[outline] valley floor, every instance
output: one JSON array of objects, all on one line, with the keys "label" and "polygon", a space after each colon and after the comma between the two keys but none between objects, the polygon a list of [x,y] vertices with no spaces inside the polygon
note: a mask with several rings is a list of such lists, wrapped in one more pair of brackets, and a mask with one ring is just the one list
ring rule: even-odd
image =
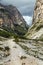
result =
[{"label": "valley floor", "polygon": [[[38,43],[35,43],[35,41],[33,42],[29,40],[30,41],[25,41],[25,40],[18,42],[14,42],[14,40],[12,39],[6,39],[8,40],[0,41],[0,65],[43,65],[43,42],[38,41]],[[38,44],[39,43],[41,44]]]}]

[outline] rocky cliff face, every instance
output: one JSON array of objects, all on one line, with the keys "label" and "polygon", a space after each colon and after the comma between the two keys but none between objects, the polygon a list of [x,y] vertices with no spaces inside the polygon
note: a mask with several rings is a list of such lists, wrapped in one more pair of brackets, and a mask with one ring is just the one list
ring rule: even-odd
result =
[{"label": "rocky cliff face", "polygon": [[33,24],[31,28],[29,30],[27,34],[26,33],[27,38],[36,39],[41,39],[39,38],[43,39],[43,0],[37,0],[36,3],[34,11],[33,20]]},{"label": "rocky cliff face", "polygon": [[20,35],[24,35],[26,33],[27,29],[27,25],[25,21],[20,13],[15,6],[9,5],[7,6],[0,4],[0,28],[1,28],[9,32],[10,32]]},{"label": "rocky cliff face", "polygon": [[[39,21],[40,22],[40,21],[43,21],[43,0],[38,0],[36,1],[35,9],[34,10],[33,22],[38,22]],[[41,20],[39,21],[39,20]]]}]

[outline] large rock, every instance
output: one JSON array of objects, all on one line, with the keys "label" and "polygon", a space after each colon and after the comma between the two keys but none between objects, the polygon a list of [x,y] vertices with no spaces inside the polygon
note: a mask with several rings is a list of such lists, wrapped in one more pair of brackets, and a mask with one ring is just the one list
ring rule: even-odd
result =
[{"label": "large rock", "polygon": [[27,34],[26,35],[27,38],[34,39],[43,39],[43,0],[37,0],[36,3],[34,11],[33,20],[33,24],[30,29],[29,29]]},{"label": "large rock", "polygon": [[10,32],[20,35],[24,35],[26,33],[27,29],[27,25],[25,21],[22,16],[18,10],[15,6],[9,5],[8,6],[0,4],[0,28],[1,28],[8,31],[9,32]]},{"label": "large rock", "polygon": [[36,0],[36,3],[34,11],[33,22],[39,22],[37,21],[41,22],[39,20],[43,21],[43,0]]}]

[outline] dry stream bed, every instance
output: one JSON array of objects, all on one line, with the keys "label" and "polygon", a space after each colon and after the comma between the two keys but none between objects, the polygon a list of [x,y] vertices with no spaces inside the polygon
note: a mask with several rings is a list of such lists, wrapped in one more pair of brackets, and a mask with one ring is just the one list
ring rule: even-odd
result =
[{"label": "dry stream bed", "polygon": [[18,42],[15,42],[14,39],[3,39],[5,40],[0,40],[0,65],[10,65],[8,64],[13,65],[43,65],[43,42],[42,41],[38,41],[28,40],[22,40]]}]

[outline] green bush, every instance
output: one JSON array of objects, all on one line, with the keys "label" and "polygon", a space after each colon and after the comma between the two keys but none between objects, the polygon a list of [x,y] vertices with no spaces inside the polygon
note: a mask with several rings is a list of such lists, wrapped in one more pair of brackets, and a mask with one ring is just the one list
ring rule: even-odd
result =
[{"label": "green bush", "polygon": [[21,61],[22,59],[26,59],[28,57],[24,56],[22,56],[20,57]]},{"label": "green bush", "polygon": [[11,36],[11,33],[8,32],[3,30],[0,30],[0,36],[5,37],[7,38]]}]

